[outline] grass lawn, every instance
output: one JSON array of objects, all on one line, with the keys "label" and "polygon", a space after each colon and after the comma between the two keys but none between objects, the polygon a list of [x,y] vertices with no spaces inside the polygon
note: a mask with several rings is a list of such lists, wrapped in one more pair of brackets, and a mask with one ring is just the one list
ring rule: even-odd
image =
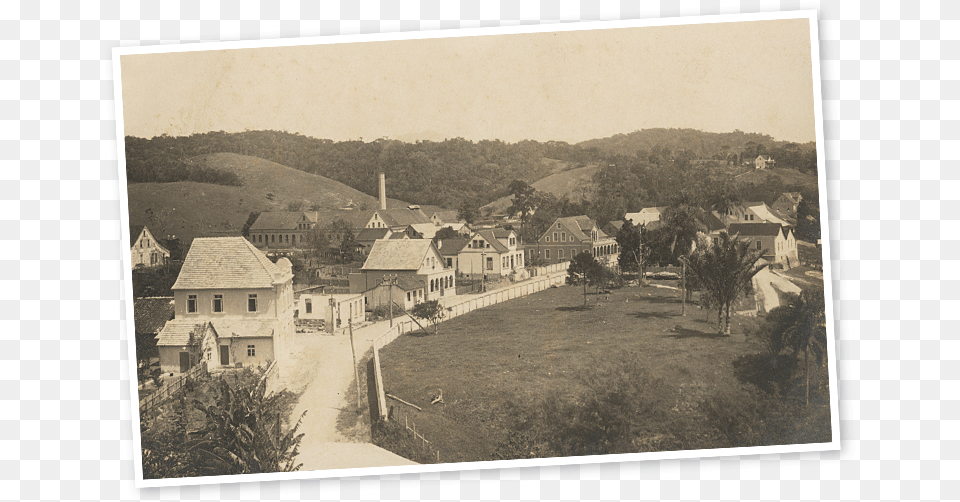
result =
[{"label": "grass lawn", "polygon": [[[510,439],[510,407],[535,407],[545,395],[555,391],[568,396],[583,391],[584,375],[627,353],[636,354],[649,376],[658,379],[657,395],[664,396],[678,410],[691,409],[705,396],[739,388],[731,363],[740,355],[761,352],[757,342],[744,337],[741,317],[731,317],[731,337],[717,336],[716,311],[702,310],[688,303],[686,317],[680,317],[680,301],[676,290],[648,286],[622,288],[600,297],[601,306],[595,306],[596,296],[588,295],[588,308],[583,308],[582,288],[560,287],[479,310],[441,324],[438,335],[420,332],[405,335],[380,351],[385,391],[423,408],[422,413],[388,398],[388,405],[396,408],[403,418],[417,423],[417,430],[440,450],[443,462],[494,460],[498,446]],[[429,404],[438,389],[442,389],[444,404]]]}]

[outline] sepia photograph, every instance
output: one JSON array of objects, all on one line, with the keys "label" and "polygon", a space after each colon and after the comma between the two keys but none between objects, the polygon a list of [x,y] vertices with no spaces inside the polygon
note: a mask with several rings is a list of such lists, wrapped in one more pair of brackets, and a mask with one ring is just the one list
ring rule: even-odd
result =
[{"label": "sepia photograph", "polygon": [[830,281],[816,12],[796,12],[119,48],[114,50],[123,228],[131,250],[125,266],[132,395],[137,395],[133,458],[138,486],[150,486],[832,450],[840,447]]}]

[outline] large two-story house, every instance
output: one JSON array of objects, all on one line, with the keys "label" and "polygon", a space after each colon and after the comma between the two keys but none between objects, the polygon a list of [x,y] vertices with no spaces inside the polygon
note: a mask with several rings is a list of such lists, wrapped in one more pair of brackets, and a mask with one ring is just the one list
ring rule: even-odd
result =
[{"label": "large two-story house", "polygon": [[595,221],[586,216],[577,216],[559,218],[550,226],[538,240],[536,248],[530,250],[539,256],[546,263],[557,263],[570,260],[580,252],[589,252],[599,261],[610,265],[615,264],[619,253],[619,248],[616,240],[602,231]]},{"label": "large two-story house", "polygon": [[741,240],[749,241],[751,248],[762,251],[764,259],[772,263],[778,263],[790,268],[799,264],[796,239],[792,228],[773,223],[759,223],[757,224],[730,224],[727,231],[731,236],[738,235]]},{"label": "large two-story house", "polygon": [[457,267],[459,272],[469,277],[479,276],[480,274],[505,276],[523,269],[525,265],[523,246],[519,242],[519,237],[515,231],[501,228],[477,231],[468,239],[466,245],[461,248],[457,255]]},{"label": "large two-story house", "polygon": [[[433,241],[425,239],[390,239],[376,241],[359,273],[350,274],[350,292],[366,294],[384,282],[403,276],[423,281],[424,289],[424,301],[436,300],[455,295],[455,270],[451,267],[447,267],[444,259]],[[366,303],[369,309],[369,297]]]},{"label": "large two-story house", "polygon": [[157,338],[161,369],[165,374],[184,372],[202,359],[210,366],[265,366],[289,349],[294,332],[293,276],[290,261],[283,257],[275,264],[243,237],[195,238],[173,289],[174,297],[174,318],[166,323]]}]

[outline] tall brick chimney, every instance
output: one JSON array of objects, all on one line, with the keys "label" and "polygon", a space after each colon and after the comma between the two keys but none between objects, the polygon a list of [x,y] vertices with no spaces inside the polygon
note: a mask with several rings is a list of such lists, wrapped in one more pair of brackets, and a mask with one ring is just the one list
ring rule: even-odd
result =
[{"label": "tall brick chimney", "polygon": [[382,171],[379,175],[379,193],[380,209],[384,211],[387,207],[386,193],[385,184],[385,175]]}]

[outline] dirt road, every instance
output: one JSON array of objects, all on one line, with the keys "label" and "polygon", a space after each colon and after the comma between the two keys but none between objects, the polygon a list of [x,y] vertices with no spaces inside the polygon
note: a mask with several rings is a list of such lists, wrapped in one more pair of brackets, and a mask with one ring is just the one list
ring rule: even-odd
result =
[{"label": "dirt road", "polygon": [[[355,377],[349,336],[345,331],[336,335],[313,333],[298,333],[294,345],[300,347],[297,353],[286,360],[289,373],[280,377],[291,390],[304,390],[291,415],[293,421],[306,411],[299,431],[305,434],[299,448],[298,462],[303,462],[302,471],[312,470],[405,465],[414,465],[415,463],[369,443],[356,443],[337,432],[337,418],[342,410],[357,410],[356,390],[352,383]],[[380,322],[354,331],[357,356],[359,359],[372,345],[372,341],[387,329],[388,323]],[[366,406],[365,398],[361,405]]]}]

